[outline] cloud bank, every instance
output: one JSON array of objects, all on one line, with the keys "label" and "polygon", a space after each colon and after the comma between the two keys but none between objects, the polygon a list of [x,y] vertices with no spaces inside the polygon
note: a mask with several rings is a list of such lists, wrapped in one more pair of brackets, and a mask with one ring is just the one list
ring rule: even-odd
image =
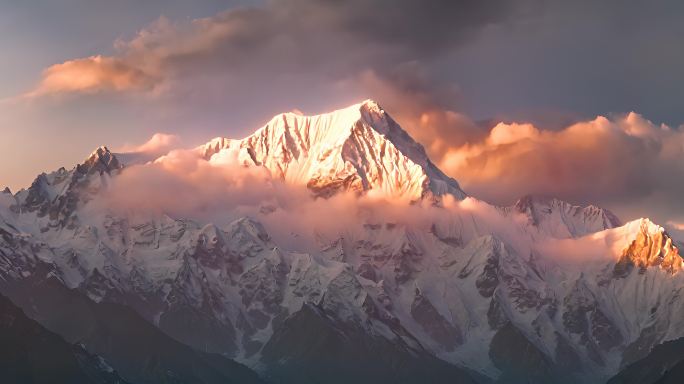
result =
[{"label": "cloud bank", "polygon": [[635,196],[645,196],[659,189],[670,189],[680,187],[676,177],[683,169],[681,159],[684,154],[684,135],[681,130],[663,126],[657,126],[634,112],[611,119],[600,116],[592,120],[577,123],[558,131],[545,130],[528,123],[498,123],[482,140],[449,149],[439,161],[443,168],[451,174],[456,176],[467,186],[490,199],[499,201],[508,197],[512,193],[526,193],[531,190],[539,193],[572,198],[582,197],[591,199],[616,198],[626,193]]},{"label": "cloud bank", "polygon": [[287,183],[283,180],[273,177],[264,167],[244,167],[239,161],[236,154],[224,150],[207,161],[197,150],[174,150],[152,162],[126,167],[123,172],[110,180],[107,187],[86,209],[113,211],[117,215],[145,220],[152,216],[168,215],[177,218],[186,218],[223,225],[235,219],[246,216],[258,219],[281,244],[299,249],[319,250],[320,244],[316,242],[321,239],[334,240],[343,234],[362,230],[367,222],[405,224],[428,231],[434,223],[454,220],[452,213],[460,204],[452,198],[446,198],[445,205],[450,211],[436,208],[427,202],[423,204],[408,205],[405,200],[386,199],[370,194],[360,196],[353,192],[341,192],[329,198],[315,198],[306,186]]},{"label": "cloud bank", "polygon": [[171,90],[178,82],[211,74],[224,74],[238,70],[242,76],[247,74],[265,76],[269,74],[306,73],[314,70],[332,78],[344,79],[365,70],[391,69],[403,63],[438,55],[459,44],[488,24],[501,20],[512,11],[509,2],[498,0],[428,0],[372,1],[356,0],[341,2],[322,0],[283,0],[267,2],[264,6],[235,8],[208,18],[174,22],[162,17],[129,40],[121,39],[115,43],[115,55],[99,56],[70,60],[47,69],[39,86],[30,95],[72,92],[105,92]]},{"label": "cloud bank", "polygon": [[[601,116],[591,120],[576,123],[559,130],[547,130],[528,123],[498,123],[483,138],[458,146],[453,146],[435,159],[443,170],[459,180],[467,192],[493,202],[509,203],[518,196],[531,193],[553,196],[575,202],[600,204],[613,208],[625,219],[649,215],[664,222],[674,217],[681,220],[684,209],[684,178],[684,130],[663,125],[655,125],[635,112],[608,118]],[[682,230],[676,225],[670,229]]]}]

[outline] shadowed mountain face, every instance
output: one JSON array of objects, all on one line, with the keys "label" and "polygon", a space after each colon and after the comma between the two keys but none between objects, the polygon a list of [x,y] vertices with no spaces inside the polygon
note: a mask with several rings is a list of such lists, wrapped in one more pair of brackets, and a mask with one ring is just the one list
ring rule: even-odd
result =
[{"label": "shadowed mountain face", "polygon": [[278,327],[269,341],[262,350],[263,361],[269,368],[267,372],[268,377],[274,378],[274,382],[307,384],[322,383],[334,384],[353,383],[365,384],[378,383],[388,383],[407,384],[423,382],[436,383],[454,383],[473,384],[486,378],[458,368],[434,357],[422,349],[414,349],[409,344],[388,342],[385,338],[367,334],[355,324],[341,322],[334,317],[327,315],[323,309],[304,304],[301,310],[289,317]]},{"label": "shadowed mountain face", "polygon": [[84,383],[105,384],[125,384],[126,382],[101,358],[91,354],[79,345],[70,344],[59,336],[47,330],[35,321],[29,318],[6,297],[0,295],[0,379],[3,383],[12,384]]},{"label": "shadowed mountain face", "polygon": [[608,381],[608,384],[674,384],[684,382],[684,338],[666,342],[660,345],[655,346],[646,357],[629,365],[619,373]]},{"label": "shadowed mountain face", "polygon": [[[266,182],[297,191],[297,203],[283,198],[278,188],[266,202],[220,205],[212,217],[226,218],[221,224],[202,219],[113,209],[108,203],[113,193],[131,193],[115,186],[132,171],[159,177],[158,171],[173,172],[180,158],[161,157],[153,164],[127,165],[105,147],[98,148],[81,166],[40,175],[26,191],[0,193],[0,291],[48,329],[102,357],[125,379],[137,383],[346,383],[494,382],[509,383],[603,382],[625,366],[644,357],[653,346],[673,337],[684,337],[684,303],[678,293],[684,285],[680,252],[664,229],[646,218],[623,224],[609,211],[593,206],[580,207],[553,198],[525,197],[512,207],[493,206],[469,196],[430,162],[421,146],[411,139],[377,103],[370,101],[320,116],[279,115],[244,140],[218,139],[183,153],[193,165],[209,171],[197,184],[227,182],[230,188],[240,188],[228,178],[245,169],[263,174]],[[307,219],[293,204],[315,204],[316,220]],[[174,190],[157,190],[154,176],[136,181],[165,196]],[[263,193],[263,183],[243,194]]]},{"label": "shadowed mountain face", "polygon": [[221,356],[197,351],[174,340],[146,321],[128,307],[112,303],[95,303],[80,293],[66,288],[55,278],[50,277],[43,279],[32,279],[1,286],[9,294],[28,311],[30,315],[52,330],[62,335],[68,340],[83,346],[87,350],[104,357],[123,377],[134,383],[200,383],[207,384],[230,383],[261,383],[257,375],[247,368]]}]

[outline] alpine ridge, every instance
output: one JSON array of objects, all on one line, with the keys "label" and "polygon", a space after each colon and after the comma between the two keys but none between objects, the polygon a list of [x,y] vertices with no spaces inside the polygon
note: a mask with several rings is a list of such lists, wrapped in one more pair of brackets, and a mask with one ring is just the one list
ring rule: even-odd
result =
[{"label": "alpine ridge", "polygon": [[[216,222],[193,217],[114,210],[107,202],[114,185],[129,172],[144,169],[154,173],[156,163],[125,164],[126,154],[116,154],[101,146],[78,166],[39,175],[28,189],[0,194],[0,291],[44,326],[68,340],[84,339],[87,352],[104,356],[125,381],[154,383],[158,374],[172,382],[222,382],[233,377],[237,382],[306,383],[337,382],[408,383],[429,382],[519,383],[601,383],[648,354],[655,346],[684,336],[682,259],[671,235],[647,219],[621,223],[610,211],[594,206],[580,207],[557,199],[528,196],[509,207],[498,207],[464,194],[455,180],[442,173],[428,158],[424,150],[376,103],[371,100],[329,113],[310,117],[291,113],[278,115],[250,136],[240,140],[220,138],[188,151],[211,170],[221,171],[228,161],[247,167],[263,167],[274,178],[305,191],[328,223],[348,219],[349,226],[322,231],[323,221],[308,223],[298,209],[289,214],[275,199],[267,210],[262,205],[221,208]],[[344,190],[356,195],[378,194],[387,201],[357,209],[359,195],[336,218],[330,197]],[[127,359],[126,329],[149,342],[153,359]]]},{"label": "alpine ridge", "polygon": [[584,207],[573,205],[564,201],[554,198],[539,196],[528,195],[519,199],[511,209],[527,216],[529,224],[542,230],[555,237],[578,237],[600,231],[604,229],[617,227],[621,225],[620,221],[611,211],[592,205]]}]

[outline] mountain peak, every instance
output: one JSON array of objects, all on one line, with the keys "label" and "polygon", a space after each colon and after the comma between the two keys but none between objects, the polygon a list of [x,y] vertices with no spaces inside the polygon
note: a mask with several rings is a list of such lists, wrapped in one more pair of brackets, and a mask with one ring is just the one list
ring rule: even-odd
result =
[{"label": "mountain peak", "polygon": [[[372,99],[366,99],[362,101],[330,112],[330,114],[335,113],[349,113],[354,114],[363,110],[373,110],[378,112],[382,111],[382,109],[378,102]],[[307,115],[298,109],[293,109],[293,110],[276,115],[274,118],[276,118],[281,115],[291,115],[303,117],[312,117],[317,115]]]},{"label": "mountain peak", "polygon": [[341,190],[349,190],[359,192],[372,192],[380,195],[415,200],[429,195],[438,196],[450,194],[458,198],[466,197],[457,182],[440,171],[429,159],[423,147],[412,139],[375,101],[369,99],[345,108],[319,115],[306,116],[295,113],[285,113],[277,115],[253,134],[241,140],[218,138],[198,148],[200,155],[210,161],[214,155],[227,150],[236,152],[239,163],[249,166],[262,166],[269,170],[273,176],[293,183],[304,184],[318,196],[328,197]]},{"label": "mountain peak", "polygon": [[684,266],[684,261],[679,253],[679,249],[673,244],[673,240],[664,228],[654,223],[649,218],[642,218],[629,223],[625,226],[630,233],[635,233],[634,238],[623,251],[614,269],[614,275],[617,277],[625,277],[636,266],[642,274],[649,267],[654,267],[658,266],[662,269],[672,274],[678,273]]},{"label": "mountain peak", "polygon": [[381,109],[379,103],[374,100],[369,98],[370,99],[366,99],[355,105],[362,106],[368,106],[366,107]]},{"label": "mountain peak", "polygon": [[[276,128],[297,129],[297,123],[306,123],[311,121],[324,120],[329,119],[331,123],[324,126],[313,127],[319,129],[324,128],[319,132],[316,138],[329,143],[348,138],[352,134],[354,126],[357,122],[362,121],[369,123],[373,121],[380,121],[386,118],[385,113],[376,101],[368,99],[361,102],[327,113],[316,115],[304,115],[303,113],[291,111],[282,113],[275,116],[263,127],[255,132],[256,135],[260,130],[278,129]],[[215,143],[228,139],[222,138],[216,138],[211,141]],[[380,129],[381,127],[372,126],[376,129]],[[283,121],[286,125],[282,125]]]},{"label": "mountain peak", "polygon": [[102,145],[104,146],[100,146],[91,152],[87,159],[86,157],[86,162],[90,160],[90,159],[97,158],[111,154],[111,151],[107,148],[109,147]]},{"label": "mountain peak", "polygon": [[84,163],[78,166],[78,169],[81,173],[88,174],[96,172],[103,173],[109,173],[114,170],[122,168],[122,165],[114,154],[105,146],[100,146],[91,153]]}]

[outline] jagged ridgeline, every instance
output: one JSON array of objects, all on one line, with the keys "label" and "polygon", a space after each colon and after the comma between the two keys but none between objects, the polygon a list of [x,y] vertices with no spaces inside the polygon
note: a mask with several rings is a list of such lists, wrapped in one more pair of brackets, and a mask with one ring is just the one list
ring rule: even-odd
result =
[{"label": "jagged ridgeline", "polygon": [[165,159],[145,158],[139,154],[116,154],[101,146],[79,166],[38,176],[27,190],[0,193],[0,291],[40,324],[69,343],[82,345],[83,353],[106,362],[121,380],[136,383],[243,383],[256,382],[279,383],[517,383],[600,383],[648,355],[656,345],[684,336],[682,260],[675,242],[664,229],[646,218],[623,224],[610,211],[594,206],[580,207],[554,198],[526,196],[510,207],[493,206],[468,195],[430,161],[425,152],[377,103],[369,101],[316,117],[287,113],[275,117],[249,137],[238,140],[219,138],[188,151],[194,160],[220,170],[227,158],[242,168],[264,170],[272,180],[304,190],[325,216],[326,203],[343,193],[363,201],[364,209],[373,209],[371,196],[409,215],[385,215],[380,208],[372,215],[347,216],[355,224],[323,235],[314,223],[274,227],[272,218],[288,210],[276,200],[252,210],[225,208],[228,221],[220,224],[164,212],[155,214],[114,210],[101,199],[128,172],[164,164]]}]

